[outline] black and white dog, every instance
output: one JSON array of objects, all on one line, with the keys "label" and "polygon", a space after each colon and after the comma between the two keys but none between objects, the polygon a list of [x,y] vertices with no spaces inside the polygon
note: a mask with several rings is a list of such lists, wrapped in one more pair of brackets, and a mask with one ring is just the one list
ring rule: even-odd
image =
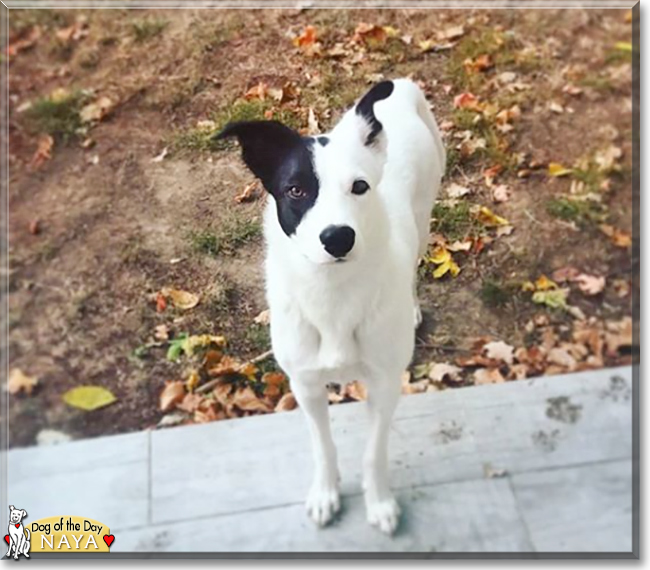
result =
[{"label": "black and white dog", "polygon": [[253,121],[228,124],[218,137],[238,137],[244,161],[271,195],[265,214],[267,296],[270,309],[272,346],[276,360],[289,376],[292,390],[309,423],[315,458],[315,476],[307,500],[307,512],[320,526],[328,523],[340,507],[337,459],[328,419],[327,384],[360,380],[368,386],[371,431],[363,463],[363,482],[368,521],[388,534],[394,532],[401,512],[389,488],[387,448],[389,428],[400,392],[400,377],[410,362],[414,347],[414,327],[420,323],[421,315],[416,292],[416,269],[419,256],[425,253],[428,244],[430,213],[445,169],[445,152],[440,133],[422,91],[410,80],[402,79],[377,83],[343,117],[329,134],[308,138],[275,121]]}]

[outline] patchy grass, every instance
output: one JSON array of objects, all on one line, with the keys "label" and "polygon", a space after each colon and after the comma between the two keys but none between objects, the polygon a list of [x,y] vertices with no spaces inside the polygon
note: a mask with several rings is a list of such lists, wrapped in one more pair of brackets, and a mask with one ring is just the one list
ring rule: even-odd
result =
[{"label": "patchy grass", "polygon": [[215,233],[209,230],[205,230],[191,233],[189,237],[192,249],[198,253],[215,256],[222,254],[234,254],[237,248],[261,236],[262,230],[260,223],[255,220],[242,220],[235,217],[234,221],[224,225],[219,233]]},{"label": "patchy grass", "polygon": [[432,216],[431,231],[434,233],[440,233],[451,241],[459,240],[479,232],[480,230],[480,225],[471,211],[471,205],[465,201],[460,201],[456,203],[440,202],[435,204],[432,210]]},{"label": "patchy grass", "polygon": [[251,351],[256,351],[260,353],[265,352],[271,348],[271,343],[270,330],[268,326],[256,324],[252,324],[246,331],[245,336],[245,343],[249,346]]},{"label": "patchy grass", "polygon": [[86,99],[85,94],[79,90],[66,95],[56,97],[50,96],[37,99],[29,109],[24,113],[32,132],[45,133],[65,142],[75,137],[82,126],[82,122],[79,112]]},{"label": "patchy grass", "polygon": [[506,283],[499,279],[491,277],[485,279],[482,283],[480,292],[480,296],[484,304],[491,308],[497,308],[506,305],[511,299],[516,290],[516,289],[512,284]]},{"label": "patchy grass", "polygon": [[170,143],[174,151],[209,151],[222,150],[231,146],[232,141],[215,139],[215,135],[221,131],[229,122],[259,120],[265,120],[267,111],[273,111],[272,119],[280,121],[289,126],[297,129],[303,126],[303,122],[296,112],[290,109],[284,108],[274,109],[272,101],[248,100],[241,99],[214,112],[209,121],[199,126],[186,129],[176,133]]},{"label": "patchy grass", "polygon": [[603,206],[593,201],[587,200],[578,200],[565,196],[551,198],[546,204],[546,210],[552,216],[567,221],[571,221],[583,226],[595,223],[600,223],[604,222],[607,216]]},{"label": "patchy grass", "polygon": [[164,29],[166,28],[169,23],[168,21],[160,18],[145,18],[131,23],[131,33],[135,41],[139,43],[147,41],[161,34]]}]

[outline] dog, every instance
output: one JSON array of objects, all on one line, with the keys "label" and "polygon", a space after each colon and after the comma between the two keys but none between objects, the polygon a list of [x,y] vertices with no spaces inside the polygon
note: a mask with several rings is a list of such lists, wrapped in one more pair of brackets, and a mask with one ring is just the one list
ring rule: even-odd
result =
[{"label": "dog", "polygon": [[30,531],[22,526],[22,519],[27,517],[27,512],[21,509],[17,509],[13,506],[9,506],[10,513],[8,530],[10,539],[9,545],[9,549],[6,556],[11,557],[12,548],[14,553],[13,557],[16,561],[21,553],[29,559],[30,539]]},{"label": "dog", "polygon": [[314,453],[315,473],[306,503],[308,515],[320,526],[329,523],[340,508],[338,458],[329,427],[327,384],[359,380],[367,386],[370,418],[370,434],[363,460],[363,484],[367,520],[386,534],[395,532],[401,511],[389,487],[387,445],[391,421],[401,390],[400,378],[413,356],[415,331],[422,319],[416,288],[417,265],[428,246],[430,214],[445,171],[446,156],[440,132],[422,90],[408,78],[377,83],[346,112],[331,132],[318,136],[305,136],[276,121],[247,121],[227,124],[216,138],[237,137],[245,163],[270,195],[264,214],[266,292],[270,310],[270,325],[273,353],[280,367],[287,373],[293,393],[308,422]]}]

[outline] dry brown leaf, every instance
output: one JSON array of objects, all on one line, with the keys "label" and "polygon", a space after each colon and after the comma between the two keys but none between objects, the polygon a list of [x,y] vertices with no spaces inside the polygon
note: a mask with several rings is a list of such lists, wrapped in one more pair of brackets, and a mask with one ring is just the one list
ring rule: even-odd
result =
[{"label": "dry brown leaf", "polygon": [[80,112],[79,115],[82,121],[86,123],[95,122],[99,122],[110,113],[114,106],[114,102],[109,98],[105,96],[101,96],[98,100],[83,107]]},{"label": "dry brown leaf", "polygon": [[165,341],[169,339],[169,330],[167,325],[163,324],[156,326],[154,330],[154,339],[161,341]]},{"label": "dry brown leaf", "polygon": [[437,36],[440,41],[452,41],[460,38],[465,34],[465,30],[463,26],[459,25],[460,26],[452,26],[441,31],[437,33]]},{"label": "dry brown leaf", "polygon": [[453,199],[457,199],[471,193],[471,189],[456,183],[452,183],[445,188],[445,193],[449,198]]},{"label": "dry brown leaf", "polygon": [[251,387],[245,387],[237,390],[233,396],[232,400],[232,404],[236,406],[242,411],[257,412],[268,412],[272,411],[269,405],[264,401],[259,398]]},{"label": "dry brown leaf", "polygon": [[612,243],[618,247],[627,247],[631,246],[632,242],[631,236],[625,232],[619,229],[607,224],[603,224],[599,226],[600,230],[611,239]]},{"label": "dry brown leaf", "polygon": [[343,391],[343,396],[351,398],[358,401],[363,401],[367,400],[367,391],[365,385],[360,382],[356,380],[352,382],[347,384],[346,385]]},{"label": "dry brown leaf", "polygon": [[381,26],[360,22],[355,29],[353,38],[352,38],[355,43],[360,43],[368,45],[372,47],[382,44],[387,40],[388,36],[386,29]]},{"label": "dry brown leaf", "polygon": [[491,359],[504,362],[510,365],[513,363],[513,359],[514,347],[502,341],[493,341],[484,345],[483,350],[486,356]]},{"label": "dry brown leaf", "polygon": [[446,379],[455,382],[461,382],[462,380],[460,376],[462,369],[454,365],[447,363],[433,363],[429,370],[429,378],[435,382],[442,382]]},{"label": "dry brown leaf", "polygon": [[481,107],[477,97],[471,93],[467,92],[458,95],[454,98],[453,103],[454,108],[461,109],[466,109],[480,111]]},{"label": "dry brown leaf", "polygon": [[186,394],[180,403],[176,405],[177,409],[181,410],[188,413],[194,413],[198,408],[204,398],[197,394]]},{"label": "dry brown leaf", "polygon": [[254,318],[254,323],[266,326],[270,325],[270,311],[267,309],[262,311]]},{"label": "dry brown leaf", "polygon": [[573,281],[580,274],[579,270],[574,267],[570,266],[565,267],[561,268],[554,271],[551,276],[553,281],[557,282],[562,283],[569,281]]},{"label": "dry brown leaf", "polygon": [[43,165],[45,161],[50,160],[52,155],[52,150],[54,143],[54,139],[49,135],[45,134],[39,136],[37,148],[29,164],[32,169],[38,169]]},{"label": "dry brown leaf", "polygon": [[252,87],[244,94],[244,98],[248,100],[254,99],[258,99],[264,101],[268,93],[269,86],[264,82],[260,81],[260,82]]},{"label": "dry brown leaf", "polygon": [[6,51],[7,56],[10,57],[17,55],[21,51],[31,48],[41,36],[41,29],[37,26],[33,26],[28,32],[12,42],[7,46]]},{"label": "dry brown leaf", "polygon": [[627,347],[631,347],[633,342],[633,322],[631,317],[626,317],[621,320],[622,321],[606,323],[607,332],[605,334],[605,345],[606,343],[608,353],[613,355],[622,348]]},{"label": "dry brown leaf", "polygon": [[592,296],[596,295],[602,292],[605,288],[606,280],[604,276],[596,276],[585,274],[581,274],[575,277],[574,281],[577,282],[580,289],[585,295]]},{"label": "dry brown leaf", "polygon": [[172,382],[167,382],[159,398],[159,407],[162,412],[166,412],[170,410],[183,399],[186,393],[184,383],[179,381],[170,381]]},{"label": "dry brown leaf", "polygon": [[230,356],[226,355],[217,361],[216,366],[212,366],[207,369],[208,374],[213,377],[225,376],[238,373],[242,365],[241,363]]},{"label": "dry brown leaf", "polygon": [[548,362],[566,368],[570,370],[574,370],[577,365],[575,358],[569,354],[569,353],[566,349],[555,347],[548,352],[547,357]]},{"label": "dry brown leaf", "polygon": [[187,291],[165,287],[161,291],[163,296],[170,299],[173,305],[177,308],[183,310],[188,310],[197,306],[199,302],[200,298],[196,295]]},{"label": "dry brown leaf", "polygon": [[499,184],[493,188],[492,193],[492,198],[494,202],[498,203],[507,201],[510,199],[511,193],[510,189],[507,185],[503,184]]},{"label": "dry brown leaf", "polygon": [[243,190],[235,197],[235,202],[240,203],[249,202],[255,200],[259,194],[255,192],[258,188],[258,181],[256,180],[245,186]]},{"label": "dry brown leaf", "polygon": [[505,379],[501,373],[498,368],[486,369],[488,368],[484,368],[474,371],[474,384],[477,385],[504,383]]},{"label": "dry brown leaf", "polygon": [[226,382],[219,382],[212,392],[217,402],[218,402],[225,407],[231,402],[231,398],[233,387],[232,383]]},{"label": "dry brown leaf", "polygon": [[28,229],[30,234],[32,235],[36,235],[40,234],[41,229],[40,220],[36,219],[30,221]]},{"label": "dry brown leaf", "polygon": [[25,374],[19,368],[14,368],[9,373],[7,381],[6,389],[10,394],[15,395],[23,391],[27,395],[31,395],[34,388],[38,383],[38,379],[34,377],[31,377]]},{"label": "dry brown leaf", "polygon": [[282,396],[278,402],[274,409],[275,412],[279,412],[290,411],[296,408],[297,404],[295,397],[290,391]]}]

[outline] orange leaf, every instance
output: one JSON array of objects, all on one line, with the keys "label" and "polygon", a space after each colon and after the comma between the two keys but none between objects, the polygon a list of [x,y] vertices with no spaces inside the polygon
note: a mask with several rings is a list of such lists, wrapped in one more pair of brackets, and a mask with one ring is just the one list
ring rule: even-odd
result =
[{"label": "orange leaf", "polygon": [[159,406],[161,411],[166,412],[168,411],[183,399],[186,393],[183,382],[177,381],[167,382],[159,398]]}]

